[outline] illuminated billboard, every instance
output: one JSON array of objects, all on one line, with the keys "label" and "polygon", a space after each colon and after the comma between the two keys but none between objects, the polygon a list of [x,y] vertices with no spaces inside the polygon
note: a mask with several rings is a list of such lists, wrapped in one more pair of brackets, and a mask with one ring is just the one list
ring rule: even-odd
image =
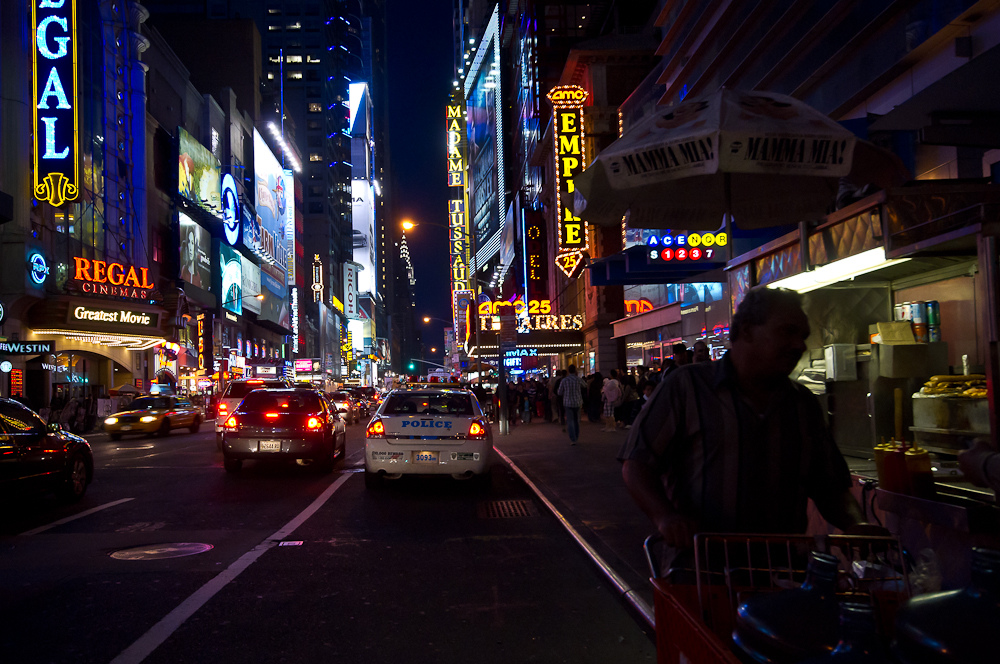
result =
[{"label": "illuminated billboard", "polygon": [[185,282],[205,290],[210,290],[211,282],[211,237],[208,231],[198,224],[183,212],[179,212],[181,277]]},{"label": "illuminated billboard", "polygon": [[586,167],[586,157],[584,141],[582,108],[590,94],[578,85],[555,86],[547,95],[553,107],[556,207],[558,218],[558,248],[555,262],[567,277],[572,277],[581,264],[583,254],[589,247],[586,223],[574,214],[569,206],[574,190],[574,178]]},{"label": "illuminated billboard", "polygon": [[221,284],[220,295],[222,308],[238,315],[242,314],[243,291],[242,258],[238,252],[223,243],[219,243],[220,271]]},{"label": "illuminated billboard", "polygon": [[360,293],[376,293],[376,286],[374,224],[375,207],[374,191],[370,182],[366,180],[354,179],[352,185],[353,260],[361,266],[358,276],[357,288]]},{"label": "illuminated billboard", "polygon": [[66,0],[58,2],[32,2],[32,70],[33,160],[33,194],[39,200],[58,206],[79,196],[78,91],[76,30],[76,0]]},{"label": "illuminated billboard", "polygon": [[242,296],[243,308],[257,314],[261,314],[261,302],[258,298],[261,292],[261,271],[259,267],[244,256],[240,255],[242,275],[241,283],[242,285]]},{"label": "illuminated billboard", "polygon": [[220,162],[214,155],[182,127],[178,127],[178,193],[203,209],[217,216],[222,216],[221,173]]},{"label": "illuminated billboard", "polygon": [[504,203],[500,198],[505,192],[505,170],[503,149],[504,131],[502,109],[499,26],[498,5],[493,14],[471,64],[465,86],[465,95],[467,102],[466,135],[468,154],[469,180],[468,207],[472,232],[476,233],[478,263],[483,263],[500,251]]}]

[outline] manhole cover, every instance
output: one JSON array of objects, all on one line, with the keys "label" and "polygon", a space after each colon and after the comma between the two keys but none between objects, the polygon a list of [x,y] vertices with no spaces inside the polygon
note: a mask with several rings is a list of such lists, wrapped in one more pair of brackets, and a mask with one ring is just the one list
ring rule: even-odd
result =
[{"label": "manhole cover", "polygon": [[162,543],[129,548],[116,551],[110,554],[112,558],[120,560],[152,560],[174,558],[200,554],[213,549],[213,545],[204,543]]},{"label": "manhole cover", "polygon": [[495,519],[529,517],[537,516],[538,512],[532,501],[528,500],[503,500],[499,501],[492,501],[480,503],[477,510],[479,518],[490,519]]}]

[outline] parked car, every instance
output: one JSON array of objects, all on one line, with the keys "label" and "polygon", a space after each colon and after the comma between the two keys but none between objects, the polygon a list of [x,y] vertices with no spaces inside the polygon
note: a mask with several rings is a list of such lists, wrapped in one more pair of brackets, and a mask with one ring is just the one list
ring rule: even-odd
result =
[{"label": "parked car", "polygon": [[30,493],[54,491],[65,501],[76,501],[83,497],[93,478],[94,463],[92,450],[88,441],[61,428],[58,423],[48,424],[33,410],[13,400],[0,398],[0,493]]},{"label": "parked car", "polygon": [[225,421],[247,394],[255,389],[270,388],[284,388],[289,387],[288,381],[281,379],[240,379],[230,382],[225,391],[219,399],[215,421],[216,440],[218,449],[222,451],[222,428]]},{"label": "parked car", "polygon": [[192,433],[197,433],[203,420],[200,408],[195,406],[186,398],[169,395],[167,396],[143,396],[132,400],[125,411],[115,413],[104,420],[103,426],[112,440],[119,440],[124,434],[138,434],[167,436],[174,428],[186,428]]},{"label": "parked car", "polygon": [[312,389],[287,388],[283,389],[259,389],[251,391],[225,420],[222,430],[224,465],[227,472],[239,472],[245,459],[293,459],[305,463],[317,462],[323,470],[330,471],[345,458],[346,450],[346,428],[343,420],[321,392]]},{"label": "parked car", "polygon": [[405,474],[432,475],[447,474],[460,479],[477,478],[488,483],[490,477],[493,445],[491,428],[472,393],[464,389],[424,388],[412,390],[394,390],[386,398],[367,427],[365,446],[365,482],[367,488],[376,488],[385,478],[398,478]]}]

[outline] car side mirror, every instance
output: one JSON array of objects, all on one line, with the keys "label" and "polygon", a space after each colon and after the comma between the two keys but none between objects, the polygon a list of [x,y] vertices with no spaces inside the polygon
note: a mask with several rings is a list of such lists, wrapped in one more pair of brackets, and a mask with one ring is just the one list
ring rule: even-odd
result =
[{"label": "car side mirror", "polygon": [[53,433],[57,433],[63,430],[61,424],[57,422],[52,422],[47,424],[46,428],[47,432]]}]

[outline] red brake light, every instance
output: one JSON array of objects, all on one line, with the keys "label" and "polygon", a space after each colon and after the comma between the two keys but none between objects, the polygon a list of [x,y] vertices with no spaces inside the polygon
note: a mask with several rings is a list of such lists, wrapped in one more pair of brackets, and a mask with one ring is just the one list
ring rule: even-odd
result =
[{"label": "red brake light", "polygon": [[272,419],[279,417],[279,413],[275,412],[269,412],[265,414],[266,419],[267,418]]},{"label": "red brake light", "polygon": [[385,438],[385,432],[384,423],[379,419],[375,419],[370,424],[366,432],[366,436],[370,438]]},{"label": "red brake light", "polygon": [[258,385],[263,384],[263,380],[248,380],[247,383],[248,384]]},{"label": "red brake light", "polygon": [[474,439],[483,439],[487,437],[487,430],[485,424],[478,420],[473,420],[470,425],[469,432],[468,430],[467,438]]},{"label": "red brake light", "polygon": [[310,416],[307,421],[307,429],[316,429],[321,428],[322,424],[322,420],[320,418],[315,416]]},{"label": "red brake light", "polygon": [[229,417],[224,426],[228,429],[235,430],[238,424],[237,420],[234,416]]},{"label": "red brake light", "polygon": [[218,411],[219,415],[224,417],[228,409],[227,405],[224,403],[220,403],[218,406]]}]

